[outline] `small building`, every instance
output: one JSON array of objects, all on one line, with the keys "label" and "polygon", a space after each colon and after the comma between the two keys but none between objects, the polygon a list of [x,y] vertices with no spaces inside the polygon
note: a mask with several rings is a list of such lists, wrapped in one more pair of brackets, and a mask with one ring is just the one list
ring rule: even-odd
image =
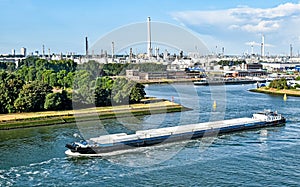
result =
[{"label": "small building", "polygon": [[126,70],[126,77],[133,80],[140,80],[140,72],[137,70]]}]

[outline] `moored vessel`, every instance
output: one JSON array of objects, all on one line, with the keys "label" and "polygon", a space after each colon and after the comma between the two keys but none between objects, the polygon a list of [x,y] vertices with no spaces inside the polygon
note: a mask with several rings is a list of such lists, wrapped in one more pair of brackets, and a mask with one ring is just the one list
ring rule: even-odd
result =
[{"label": "moored vessel", "polygon": [[210,136],[216,136],[217,134],[221,134],[250,129],[281,125],[285,123],[286,119],[280,114],[266,109],[265,111],[253,114],[252,118],[247,117],[234,119],[202,123],[169,127],[137,131],[133,134],[122,133],[105,135],[88,139],[90,140],[82,140],[78,142],[71,143],[66,145],[68,149],[65,153],[70,156],[104,156],[114,152],[134,149],[134,148],[151,146],[163,143],[169,143],[173,142],[193,139]]},{"label": "moored vessel", "polygon": [[194,84],[196,86],[206,86],[223,85],[232,85],[247,84],[262,83],[266,83],[266,80],[264,79],[256,79],[258,80],[250,79],[230,79],[232,78],[226,79],[208,79],[204,78],[198,81],[195,81]]}]

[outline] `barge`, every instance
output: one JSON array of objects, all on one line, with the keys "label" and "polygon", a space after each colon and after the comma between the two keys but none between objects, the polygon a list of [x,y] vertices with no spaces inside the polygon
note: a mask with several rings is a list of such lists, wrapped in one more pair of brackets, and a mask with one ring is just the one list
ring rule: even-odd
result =
[{"label": "barge", "polygon": [[252,118],[247,117],[234,119],[210,122],[169,127],[137,131],[133,134],[122,133],[105,135],[88,139],[90,140],[82,140],[78,142],[71,143],[65,145],[68,149],[65,153],[69,156],[103,156],[111,154],[113,152],[122,151],[142,147],[152,146],[163,143],[169,143],[173,142],[193,139],[221,134],[250,129],[267,127],[281,125],[285,124],[286,120],[282,115],[272,111],[268,110],[253,114]]},{"label": "barge", "polygon": [[247,84],[262,83],[266,83],[266,80],[262,79],[258,80],[242,79],[230,79],[216,80],[202,79],[202,80],[194,82],[194,85],[197,86],[207,86],[224,85],[238,85]]}]

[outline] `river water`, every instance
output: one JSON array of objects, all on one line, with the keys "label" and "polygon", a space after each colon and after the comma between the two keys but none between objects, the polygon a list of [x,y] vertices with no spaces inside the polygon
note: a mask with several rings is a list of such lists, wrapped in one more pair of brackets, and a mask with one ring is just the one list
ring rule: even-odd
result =
[{"label": "river water", "polygon": [[[191,111],[179,113],[157,114],[136,117],[122,118],[65,125],[12,130],[8,131],[0,131],[0,186],[242,186],[300,186],[300,129],[300,107],[300,98],[288,97],[288,101],[283,101],[282,97],[249,92],[248,89],[256,87],[254,85],[202,86],[196,87],[191,84],[166,84],[164,85],[150,85],[146,87],[146,95],[172,100],[192,109]],[[246,131],[213,137],[207,137],[200,139],[146,148],[140,148],[134,151],[100,158],[68,158],[64,153],[66,143],[76,140],[72,134],[78,133],[87,138],[102,134],[122,132],[131,133],[137,130],[155,128],[242,117],[251,117],[252,113],[265,109],[276,110],[287,118],[287,122],[285,126],[276,127]],[[212,108],[215,100],[217,107]]]}]

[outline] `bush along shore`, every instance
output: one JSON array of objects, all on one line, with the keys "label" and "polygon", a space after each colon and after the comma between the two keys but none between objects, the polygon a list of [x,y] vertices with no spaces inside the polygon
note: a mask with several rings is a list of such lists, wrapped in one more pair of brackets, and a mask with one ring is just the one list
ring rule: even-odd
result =
[{"label": "bush along shore", "polygon": [[282,96],[286,94],[287,96],[291,96],[300,97],[300,90],[284,89],[278,89],[272,88],[262,87],[260,88],[248,90],[252,92],[253,92],[269,94],[276,95],[282,95]]},{"label": "bush along shore", "polygon": [[[289,83],[288,82],[285,78],[280,78],[282,79],[278,79],[271,81],[268,87],[262,87],[255,89],[248,90],[254,92],[269,94],[278,95],[294,96],[299,97],[300,97],[300,89],[299,91],[300,86],[299,84],[295,84],[294,86]],[[300,77],[297,77],[296,80],[300,80]]]},{"label": "bush along shore", "polygon": [[32,112],[26,113],[4,114],[0,115],[0,130],[5,130],[21,128],[26,128],[33,127],[54,125],[70,123],[88,121],[106,119],[124,117],[130,116],[145,115],[163,113],[178,112],[185,111],[190,109],[178,104],[165,100],[152,100],[145,100],[138,104],[125,105],[101,107],[88,108],[84,109],[74,110],[58,111],[54,111]]}]

